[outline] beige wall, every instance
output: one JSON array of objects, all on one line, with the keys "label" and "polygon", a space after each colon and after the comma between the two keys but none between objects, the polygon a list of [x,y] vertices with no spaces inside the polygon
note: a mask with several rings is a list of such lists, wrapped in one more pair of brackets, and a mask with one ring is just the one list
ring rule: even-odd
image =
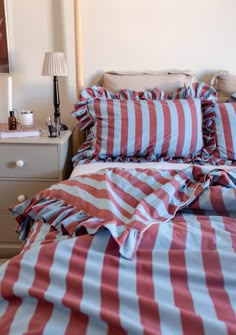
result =
[{"label": "beige wall", "polygon": [[[13,87],[13,107],[19,110],[24,109],[31,109],[35,111],[35,119],[44,124],[46,115],[53,115],[52,88],[52,77],[41,77],[42,64],[45,51],[64,51],[67,60],[69,73],[67,78],[63,77],[59,78],[61,106],[61,112],[64,123],[75,123],[70,114],[73,108],[76,93],[75,86],[75,64],[74,31],[74,0],[7,0],[7,9],[9,40]],[[7,118],[7,75],[0,75],[0,122],[6,122]]]},{"label": "beige wall", "polygon": [[[236,0],[144,0],[75,0],[80,1],[81,29],[81,39],[79,43],[82,49],[82,57],[80,73],[85,86],[90,85],[94,78],[107,70],[159,70],[176,68],[193,70],[198,76],[207,80],[215,70],[226,69],[236,75],[236,48],[234,36],[236,29],[236,22],[235,18],[236,6]],[[12,67],[13,89],[13,107],[19,110],[24,109],[33,109],[35,113],[35,119],[44,122],[46,115],[53,113],[52,94],[52,78],[40,76],[44,51],[64,51],[68,63],[69,73],[68,78],[60,78],[61,114],[65,123],[73,123],[74,119],[70,116],[76,97],[74,28],[74,0],[7,0],[10,53]],[[7,76],[0,74],[0,122],[7,122]]]},{"label": "beige wall", "polygon": [[215,70],[227,69],[236,75],[236,47],[235,40],[236,22],[235,18],[236,6],[235,0],[130,0],[98,0],[81,0],[82,34],[84,81],[85,85],[89,84],[94,76],[106,70],[158,70],[178,68],[183,69],[189,68],[206,81]]}]

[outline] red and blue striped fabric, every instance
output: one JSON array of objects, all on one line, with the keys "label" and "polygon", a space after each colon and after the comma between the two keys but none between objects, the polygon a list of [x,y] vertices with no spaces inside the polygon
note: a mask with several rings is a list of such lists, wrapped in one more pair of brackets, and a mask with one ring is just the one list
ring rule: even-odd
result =
[{"label": "red and blue striped fabric", "polygon": [[142,91],[140,92],[127,89],[122,90],[116,93],[108,91],[108,90],[102,87],[97,86],[93,86],[82,90],[80,93],[79,101],[74,104],[74,110],[71,115],[77,119],[77,125],[80,130],[87,130],[93,126],[93,121],[89,115],[87,108],[86,109],[87,102],[97,98],[105,99],[132,100],[163,100],[168,98],[168,94],[165,94],[162,90],[157,88],[153,88],[153,90],[149,91]]},{"label": "red and blue striped fabric", "polygon": [[92,158],[98,156],[99,158],[124,156],[157,157],[167,156],[172,157],[187,157],[195,156],[203,147],[201,99],[186,99],[159,101],[155,100],[121,100],[95,99],[87,104],[89,114],[95,123],[91,130],[93,140],[91,150],[85,153]]},{"label": "red and blue striped fabric", "polygon": [[[142,156],[138,157],[137,155],[132,158],[131,156],[123,156],[123,155],[114,157],[110,156],[104,157],[91,157],[90,155],[89,144],[91,150],[92,141],[86,141],[86,145],[79,147],[77,154],[73,157],[74,165],[79,164],[84,162],[108,159],[111,160],[117,159],[120,161],[140,160],[153,161],[164,159],[170,161],[177,158],[183,161],[188,160],[188,162],[194,163],[197,159],[198,164],[206,162],[215,162],[211,154],[215,151],[216,145],[214,129],[214,117],[215,119],[214,103],[217,99],[217,92],[210,86],[204,83],[197,82],[195,83],[191,83],[188,88],[183,88],[171,93],[165,93],[157,88],[155,88],[151,91],[141,92],[137,92],[129,90],[123,90],[120,92],[114,93],[110,92],[104,88],[95,86],[82,90],[79,101],[75,105],[75,110],[71,113],[77,120],[77,124],[80,129],[89,129],[94,125],[94,121],[89,114],[88,108],[88,104],[92,105],[94,99],[117,100],[115,101],[126,100],[132,100],[136,101],[141,100],[161,100],[192,99],[197,98],[201,99],[202,117],[202,129],[204,145],[198,157],[194,156],[177,157],[163,156],[158,157],[155,155],[146,157]],[[122,135],[123,130],[121,127],[120,131]],[[147,150],[148,155],[151,152]],[[104,138],[104,141],[109,140]]]},{"label": "red and blue striped fabric", "polygon": [[215,126],[215,104],[217,100],[217,91],[213,87],[206,84],[202,82],[194,82],[187,88],[180,88],[173,93],[172,99],[187,99],[197,97],[201,99],[202,115],[202,126],[204,146],[200,156],[201,156],[202,160],[207,162],[207,161],[212,163],[215,159],[218,160],[218,157],[213,157],[213,154],[216,148]]},{"label": "red and blue striped fabric", "polygon": [[215,125],[216,147],[216,155],[218,154],[220,158],[224,159],[235,160],[236,158],[236,139],[235,135],[236,125],[236,102],[231,102],[223,103],[224,102],[215,104],[215,111],[216,115],[215,120]]},{"label": "red and blue striped fabric", "polygon": [[[62,235],[63,230],[53,228],[48,220],[38,218],[31,228],[28,240],[21,253],[0,267],[0,330],[3,335],[60,334],[132,335],[136,334],[187,335],[191,334],[204,335],[212,334],[219,335],[236,335],[236,296],[235,292],[236,252],[235,187],[236,172],[214,171],[206,174],[203,169],[192,169],[190,176],[195,176],[200,182],[209,181],[209,187],[198,196],[188,207],[177,212],[169,221],[151,225],[142,235],[136,255],[132,260],[121,257],[117,243],[108,229],[100,230],[95,234],[83,234],[79,236]],[[146,170],[144,179],[143,171],[138,171],[125,174],[125,170],[121,175],[124,180],[122,186],[133,181],[136,176],[139,185],[144,183],[159,172],[159,183],[163,184],[168,172]],[[97,183],[100,174],[85,175],[86,181],[91,180],[86,190],[90,192],[94,179],[93,203],[99,207],[104,199]],[[57,227],[62,227],[57,209],[59,203],[55,202],[54,213]],[[48,204],[44,213],[46,219],[49,210],[53,219],[53,205],[47,198]],[[58,195],[63,196],[65,189],[62,182],[60,195],[58,183],[57,189]],[[111,187],[109,171],[106,184]],[[74,194],[69,192],[67,200]],[[175,171],[168,171],[172,176]],[[139,191],[144,191],[143,185]],[[173,192],[178,200],[177,193]]]},{"label": "red and blue striped fabric", "polygon": [[[21,238],[25,238],[24,232],[28,230],[29,218],[42,220],[49,223],[56,229],[72,236],[84,233],[94,234],[101,229],[107,228],[118,244],[120,252],[124,257],[131,258],[136,254],[142,233],[153,224],[168,222],[181,209],[191,205],[210,184],[224,184],[227,189],[232,189],[232,192],[225,193],[225,197],[229,193],[232,199],[235,190],[229,174],[209,172],[198,166],[193,166],[180,171],[174,170],[169,171],[150,169],[125,169],[119,168],[105,169],[93,174],[84,175],[62,182],[42,191],[31,199],[24,202],[12,208],[11,211],[20,225],[19,229]],[[205,192],[204,206],[199,209],[208,209],[208,198],[212,199]],[[224,207],[229,213],[232,208]]]}]

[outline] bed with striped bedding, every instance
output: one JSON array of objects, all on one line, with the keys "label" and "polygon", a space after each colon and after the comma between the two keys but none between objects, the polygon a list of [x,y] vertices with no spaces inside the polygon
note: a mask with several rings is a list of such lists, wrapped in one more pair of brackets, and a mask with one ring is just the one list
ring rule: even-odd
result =
[{"label": "bed with striped bedding", "polygon": [[18,230],[25,243],[22,252],[0,267],[0,334],[97,334],[118,334],[211,335],[236,334],[236,170],[208,169],[198,166],[190,166],[181,170],[175,169],[165,170],[153,168],[138,169],[106,168],[93,173],[76,176],[42,191],[30,199],[10,209],[19,224]]}]

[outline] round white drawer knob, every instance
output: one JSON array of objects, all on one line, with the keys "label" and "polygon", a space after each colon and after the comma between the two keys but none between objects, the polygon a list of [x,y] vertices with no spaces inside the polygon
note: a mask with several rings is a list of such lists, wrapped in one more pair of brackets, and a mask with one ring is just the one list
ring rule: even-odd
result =
[{"label": "round white drawer knob", "polygon": [[16,162],[16,166],[19,167],[23,167],[24,165],[24,161],[22,160],[17,160]]},{"label": "round white drawer knob", "polygon": [[21,202],[25,201],[26,199],[25,195],[21,194],[23,195],[19,195],[18,197],[18,201]]}]

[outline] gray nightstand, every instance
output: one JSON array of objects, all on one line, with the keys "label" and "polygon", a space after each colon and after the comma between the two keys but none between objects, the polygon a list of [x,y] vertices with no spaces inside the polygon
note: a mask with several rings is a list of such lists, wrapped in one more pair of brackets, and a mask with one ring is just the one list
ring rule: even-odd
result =
[{"label": "gray nightstand", "polygon": [[59,138],[48,138],[45,134],[39,137],[25,138],[0,139],[0,231],[0,258],[9,258],[19,252],[20,244],[17,233],[15,232],[16,222],[8,209],[12,205],[16,204],[24,199],[26,199],[41,190],[69,177],[72,169],[72,165],[71,161],[72,155],[72,132],[68,130],[62,132]]}]

